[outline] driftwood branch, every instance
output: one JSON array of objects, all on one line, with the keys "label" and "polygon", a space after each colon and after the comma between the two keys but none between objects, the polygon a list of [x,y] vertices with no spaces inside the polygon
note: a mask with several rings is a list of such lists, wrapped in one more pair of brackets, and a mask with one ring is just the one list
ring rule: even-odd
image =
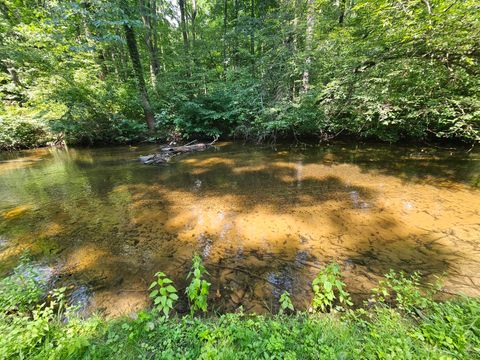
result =
[{"label": "driftwood branch", "polygon": [[173,147],[169,146],[161,148],[159,153],[144,156],[140,156],[139,159],[142,163],[147,164],[163,164],[168,162],[173,157],[181,154],[206,150],[206,149],[214,147],[214,143],[218,140],[217,136],[212,142],[208,143],[194,143],[197,141],[192,141],[186,145]]}]

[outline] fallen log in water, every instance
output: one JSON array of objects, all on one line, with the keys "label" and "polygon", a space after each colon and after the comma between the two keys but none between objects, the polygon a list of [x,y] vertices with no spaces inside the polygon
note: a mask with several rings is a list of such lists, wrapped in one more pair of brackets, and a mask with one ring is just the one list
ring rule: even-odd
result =
[{"label": "fallen log in water", "polygon": [[213,145],[217,139],[216,139],[210,143],[202,143],[172,147],[170,146],[161,148],[159,153],[144,156],[140,156],[139,159],[143,164],[162,164],[167,162],[174,156],[182,154],[191,152],[202,151],[206,149],[214,147]]}]

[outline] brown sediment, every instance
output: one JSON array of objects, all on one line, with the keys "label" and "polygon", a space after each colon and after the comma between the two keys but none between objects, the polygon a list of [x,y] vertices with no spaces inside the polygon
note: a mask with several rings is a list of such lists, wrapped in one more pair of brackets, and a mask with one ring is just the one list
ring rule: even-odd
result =
[{"label": "brown sediment", "polygon": [[219,151],[199,153],[177,158],[164,168],[146,167],[134,161],[142,149],[60,150],[25,169],[0,172],[0,200],[0,233],[11,239],[10,254],[15,246],[34,249],[39,239],[55,243],[60,248],[59,261],[78,281],[86,283],[98,278],[89,309],[102,309],[111,315],[127,313],[148,305],[147,286],[156,270],[166,272],[182,289],[193,252],[201,254],[210,273],[212,309],[229,312],[241,306],[252,311],[264,311],[275,307],[282,290],[289,290],[297,308],[306,309],[311,298],[310,283],[323,264],[334,259],[341,264],[348,288],[357,299],[362,299],[389,268],[423,272],[429,281],[445,273],[445,292],[480,296],[480,190],[469,184],[480,173],[480,157],[476,154],[458,154],[451,160],[449,153],[417,156],[415,150],[387,148],[355,148],[336,146],[298,151],[288,149],[274,150],[251,147],[223,146]]}]

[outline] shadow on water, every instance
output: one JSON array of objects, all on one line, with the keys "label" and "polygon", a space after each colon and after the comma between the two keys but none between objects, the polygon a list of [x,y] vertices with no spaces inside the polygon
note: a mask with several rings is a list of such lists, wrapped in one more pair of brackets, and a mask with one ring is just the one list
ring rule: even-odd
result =
[{"label": "shadow on water", "polygon": [[9,241],[8,249],[0,251],[1,262],[8,265],[26,247],[56,262],[63,279],[88,285],[92,294],[90,309],[102,309],[113,315],[147,306],[146,289],[154,272],[160,270],[169,274],[180,288],[184,287],[192,253],[201,253],[211,275],[213,308],[219,311],[231,311],[241,305],[251,311],[275,310],[281,292],[287,290],[293,295],[296,307],[306,309],[310,300],[310,283],[322,265],[331,260],[340,261],[349,288],[357,299],[364,297],[380,276],[391,268],[409,271],[419,270],[428,276],[439,275],[446,271],[455,275],[446,282],[451,289],[478,294],[478,284],[474,275],[480,270],[477,264],[480,206],[480,191],[464,185],[479,174],[478,155],[461,156],[429,151],[384,148],[362,149],[340,146],[302,150],[253,148],[228,145],[217,150],[176,158],[170,164],[160,167],[142,165],[136,162],[138,154],[151,152],[152,148],[127,148],[57,151],[39,155],[39,162],[31,152],[22,166],[0,168],[0,235]]}]

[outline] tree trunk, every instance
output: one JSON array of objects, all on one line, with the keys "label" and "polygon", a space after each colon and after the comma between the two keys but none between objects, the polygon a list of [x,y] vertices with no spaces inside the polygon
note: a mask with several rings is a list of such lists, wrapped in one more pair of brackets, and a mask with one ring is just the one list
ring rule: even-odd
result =
[{"label": "tree trunk", "polygon": [[234,11],[234,23],[233,21],[234,30],[233,51],[232,50],[233,56],[233,63],[235,68],[238,66],[239,62],[238,41],[238,11],[239,13],[238,4],[238,0],[234,0],[234,5],[233,3]]},{"label": "tree trunk", "polygon": [[188,31],[187,26],[186,17],[185,0],[179,0],[180,15],[181,17],[180,22],[182,33],[184,45],[186,53],[188,55],[189,47]]},{"label": "tree trunk", "polygon": [[155,89],[157,84],[157,79],[160,69],[160,65],[158,57],[158,38],[157,33],[156,10],[156,0],[140,0],[141,11],[142,13],[142,18],[145,28],[145,42],[147,49],[149,53],[150,63],[150,74],[152,85]]},{"label": "tree trunk", "polygon": [[[299,66],[298,65],[298,59],[299,42],[300,44],[299,37],[300,37],[299,32],[299,18],[301,15],[301,0],[293,0],[294,13],[293,26],[293,52],[295,56],[294,59],[295,67]],[[295,100],[298,86],[298,80],[296,76],[292,76],[292,100]]]},{"label": "tree trunk", "polygon": [[[123,44],[120,44],[115,50],[116,54],[118,54],[118,62],[117,66],[118,66],[119,73],[123,81],[128,81],[129,73],[129,62],[128,60],[129,56],[128,51]],[[121,32],[117,32],[116,35],[120,37],[121,36]]]},{"label": "tree trunk", "polygon": [[315,17],[314,0],[307,0],[307,22],[305,42],[305,49],[306,55],[303,74],[302,81],[302,92],[304,93],[308,91],[310,80],[311,55],[312,49],[313,33],[314,23]]},{"label": "tree trunk", "polygon": [[226,40],[227,33],[228,13],[228,5],[227,0],[223,0],[223,9],[224,13],[223,20],[223,66],[224,78],[226,78],[227,62],[227,38]]},{"label": "tree trunk", "polygon": [[140,98],[141,102],[144,112],[146,122],[148,127],[151,132],[154,131],[154,115],[152,111],[146,87],[142,66],[139,55],[137,43],[134,30],[127,22],[123,25],[128,48],[133,67],[137,80],[137,84]]},{"label": "tree trunk", "polygon": [[98,64],[100,68],[100,73],[99,71],[98,77],[101,81],[105,81],[106,77],[108,73],[108,67],[106,63],[106,59],[105,55],[103,51],[99,49],[97,52],[97,57],[96,61]]},{"label": "tree trunk", "polygon": [[11,18],[10,13],[10,11],[7,5],[5,2],[0,0],[0,12],[7,21],[10,22]]},{"label": "tree trunk", "polygon": [[339,23],[341,26],[344,22],[345,15],[346,9],[346,0],[339,0]]},{"label": "tree trunk", "polygon": [[192,0],[192,13],[191,17],[192,29],[192,47],[195,48],[196,36],[196,26],[195,22],[197,14],[197,11],[196,0]]},{"label": "tree trunk", "polygon": [[255,19],[255,0],[251,0],[251,14],[250,12],[251,19],[251,23],[250,42],[250,52],[252,56],[252,60],[253,60],[255,51],[255,23],[254,25]]}]

